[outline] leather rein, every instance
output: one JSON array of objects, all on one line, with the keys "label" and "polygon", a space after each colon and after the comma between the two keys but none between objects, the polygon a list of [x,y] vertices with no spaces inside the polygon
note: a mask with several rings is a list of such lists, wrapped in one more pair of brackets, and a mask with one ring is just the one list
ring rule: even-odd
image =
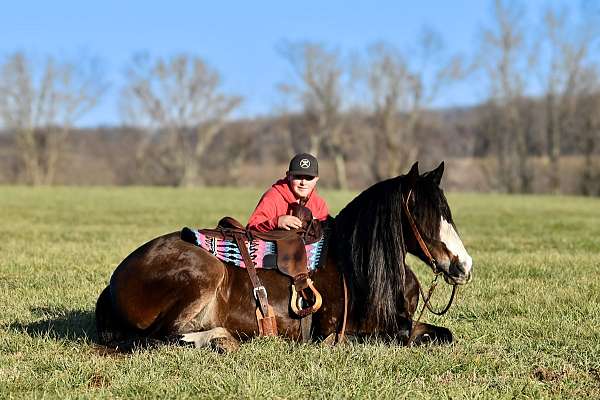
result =
[{"label": "leather rein", "polygon": [[406,200],[402,199],[402,206],[411,227],[413,234],[417,241],[423,253],[426,257],[431,268],[434,274],[434,276],[426,297],[424,293],[421,284],[417,281],[424,304],[419,316],[416,322],[419,322],[425,307],[434,314],[440,316],[445,314],[450,308],[454,300],[458,286],[454,284],[448,304],[440,311],[434,310],[430,303],[430,300],[437,285],[437,279],[443,272],[438,268],[437,263],[428,248],[420,233],[420,232],[408,207],[408,201],[413,193],[411,188]]}]

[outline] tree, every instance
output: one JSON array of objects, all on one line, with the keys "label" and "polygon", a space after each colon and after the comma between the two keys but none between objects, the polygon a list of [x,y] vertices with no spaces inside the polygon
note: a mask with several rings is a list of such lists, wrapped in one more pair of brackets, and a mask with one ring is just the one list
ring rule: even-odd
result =
[{"label": "tree", "polygon": [[285,93],[296,98],[301,105],[307,125],[307,131],[310,141],[309,152],[317,157],[321,147],[325,148],[334,160],[337,180],[337,187],[346,190],[348,186],[343,141],[343,120],[341,113],[343,94],[342,78],[343,72],[340,56],[337,51],[328,49],[322,44],[303,42],[294,43],[286,42],[280,48],[280,53],[290,64],[299,80],[298,84],[280,85],[280,89]]},{"label": "tree", "polygon": [[576,113],[574,119],[577,133],[576,136],[579,152],[584,156],[584,163],[581,175],[580,184],[580,190],[582,194],[590,196],[600,196],[600,163],[598,159],[598,154],[600,150],[600,79],[597,66],[589,66],[582,72],[582,79],[585,84],[585,89],[576,98],[577,103],[575,107]]},{"label": "tree", "polygon": [[[152,60],[146,55],[139,55],[135,57],[127,72],[127,84],[123,91],[122,100],[124,116],[129,122],[149,128],[155,133],[155,137],[148,137],[139,147],[137,156],[140,163],[157,162],[166,177],[167,183],[180,186],[187,186],[203,182],[200,164],[209,145],[221,129],[227,117],[241,102],[240,97],[221,93],[220,88],[221,81],[218,73],[212,69],[200,58],[182,54],[166,59],[160,58]],[[156,152],[151,152],[152,139],[156,139]]]},{"label": "tree", "polygon": [[488,111],[487,118],[491,118],[497,122],[488,133],[497,162],[500,188],[509,192],[530,192],[533,178],[528,159],[528,137],[531,133],[528,129],[532,117],[530,108],[526,106],[525,96],[528,82],[525,78],[529,73],[533,64],[532,52],[525,36],[524,17],[524,10],[521,4],[502,0],[494,0],[493,5],[494,25],[483,31],[478,63],[485,73],[489,87]]},{"label": "tree", "polygon": [[544,15],[544,36],[549,55],[549,64],[545,76],[546,127],[547,155],[550,166],[550,190],[555,193],[560,193],[560,169],[561,147],[564,136],[570,133],[575,122],[573,119],[576,113],[577,99],[586,90],[585,73],[590,62],[589,58],[590,50],[596,43],[598,32],[593,19],[584,19],[579,26],[573,26],[567,9],[556,9],[548,8]]},{"label": "tree", "polygon": [[20,158],[20,174],[25,183],[36,185],[48,185],[54,182],[58,162],[65,149],[68,136],[75,122],[96,106],[106,87],[104,83],[96,60],[82,60],[78,63],[56,60],[49,56],[39,69],[25,53],[13,53],[0,67],[0,120],[5,127],[15,135],[15,140]]},{"label": "tree", "polygon": [[440,36],[431,29],[423,28],[416,51],[412,54],[404,54],[397,49],[384,43],[378,43],[369,47],[366,71],[366,87],[369,94],[370,107],[375,128],[374,154],[371,158],[372,170],[376,180],[398,175],[417,159],[419,150],[417,135],[425,109],[430,106],[444,87],[463,77],[465,72],[461,59],[457,56],[447,58],[443,56],[443,44]]}]

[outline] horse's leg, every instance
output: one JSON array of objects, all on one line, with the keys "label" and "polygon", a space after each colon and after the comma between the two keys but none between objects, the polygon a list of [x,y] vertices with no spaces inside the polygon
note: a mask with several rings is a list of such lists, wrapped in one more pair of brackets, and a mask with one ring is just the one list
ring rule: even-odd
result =
[{"label": "horse's leg", "polygon": [[447,328],[419,322],[414,324],[411,335],[413,339],[411,343],[415,345],[434,344],[450,344],[453,340],[453,336],[450,330]]},{"label": "horse's leg", "polygon": [[[322,296],[323,306],[312,316],[312,338],[316,340],[324,341],[325,344],[332,344],[342,338],[342,329],[344,329],[343,337],[347,337],[355,332],[355,327],[347,309],[350,305],[345,303],[344,285],[342,275],[337,266],[336,261],[333,255],[333,251],[329,251],[327,259],[324,266],[316,270],[312,278],[315,286]],[[346,315],[346,325],[344,325],[344,318]]]},{"label": "horse's leg", "polygon": [[180,300],[177,305],[172,307],[167,314],[167,320],[162,329],[173,339],[178,339],[177,344],[193,344],[195,348],[207,347],[222,353],[228,353],[239,349],[239,341],[227,329],[221,326],[222,321],[229,315],[227,308],[226,293],[230,293],[229,282],[227,268],[222,263],[206,253],[197,254],[204,273],[201,279],[197,279],[195,283],[201,290],[195,290],[184,297],[185,290],[180,293]]},{"label": "horse's leg", "polygon": [[[229,294],[228,273],[224,264],[202,249],[182,241],[175,235],[166,235],[139,248],[122,262],[112,276],[110,290],[113,300],[106,290],[100,297],[98,310],[102,312],[110,302],[115,310],[114,315],[119,315],[122,325],[129,328],[125,336],[134,336],[167,342],[178,341],[181,335],[194,332],[206,331],[223,326],[222,321],[226,320],[230,312],[224,303]],[[111,339],[110,327],[99,318],[99,337],[106,342]]]},{"label": "horse's leg", "polygon": [[222,327],[217,327],[206,331],[192,332],[183,334],[180,340],[185,343],[191,343],[197,348],[204,347],[208,347],[223,353],[228,353],[239,349],[239,341],[233,337],[233,335],[226,329]]},{"label": "horse's leg", "polygon": [[[409,327],[412,325],[409,337],[412,338],[411,344],[418,345],[426,344],[430,343],[445,344],[451,343],[453,339],[452,333],[449,329],[425,323],[418,322],[412,322]],[[407,266],[405,270],[405,298],[407,302],[406,306],[408,314],[414,319],[420,298],[419,291],[419,283],[413,271]]]},{"label": "horse's leg", "polygon": [[220,281],[213,286],[207,292],[212,294],[200,297],[177,309],[172,312],[176,316],[169,325],[168,330],[170,333],[170,337],[178,338],[178,344],[193,344],[195,348],[207,347],[222,353],[227,353],[235,351],[239,349],[239,342],[226,328],[219,326],[223,312],[226,308],[219,299],[220,288],[224,281]]}]

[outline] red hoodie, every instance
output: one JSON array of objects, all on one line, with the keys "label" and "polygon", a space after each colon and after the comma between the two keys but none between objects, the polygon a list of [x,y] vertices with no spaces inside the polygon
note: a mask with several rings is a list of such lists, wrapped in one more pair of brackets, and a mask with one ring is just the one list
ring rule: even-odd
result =
[{"label": "red hoodie", "polygon": [[[288,214],[289,205],[298,202],[289,186],[286,177],[274,183],[271,188],[264,193],[258,204],[249,219],[247,226],[248,229],[254,229],[263,232],[271,231],[277,228],[277,223],[279,216]],[[314,218],[321,220],[325,220],[328,215],[328,208],[324,199],[317,194],[315,189],[309,196],[305,206],[311,210]]]}]

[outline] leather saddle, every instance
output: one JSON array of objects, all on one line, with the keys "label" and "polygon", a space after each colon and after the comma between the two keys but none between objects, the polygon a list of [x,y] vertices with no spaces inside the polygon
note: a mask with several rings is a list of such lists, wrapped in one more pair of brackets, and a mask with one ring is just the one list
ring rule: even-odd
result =
[{"label": "leather saddle", "polygon": [[323,230],[319,220],[313,219],[312,212],[306,207],[295,203],[289,206],[288,214],[298,217],[302,222],[302,227],[297,230],[275,230],[268,232],[260,232],[253,230],[248,230],[238,221],[231,217],[225,217],[220,220],[216,229],[203,229],[199,231],[205,235],[236,242],[242,256],[254,288],[254,296],[258,302],[257,317],[259,328],[261,335],[277,335],[277,330],[272,309],[268,304],[267,292],[260,282],[247,249],[246,242],[256,239],[275,242],[277,250],[277,269],[283,274],[291,278],[293,283],[291,308],[301,319],[317,311],[323,302],[321,296],[314,286],[309,276],[306,249],[305,245],[317,242],[323,235]]},{"label": "leather saddle", "polygon": [[248,230],[238,221],[231,217],[224,217],[219,221],[216,229],[203,229],[199,231],[206,235],[232,241],[241,236],[245,242],[250,241],[255,238],[276,243],[277,253],[277,269],[282,273],[290,277],[299,290],[305,289],[308,276],[307,258],[305,245],[314,243],[321,239],[323,232],[320,222],[312,217],[312,212],[306,207],[294,203],[290,207],[290,214],[298,217],[303,223],[302,228],[297,230],[275,230],[268,232],[260,232],[253,230]]}]

